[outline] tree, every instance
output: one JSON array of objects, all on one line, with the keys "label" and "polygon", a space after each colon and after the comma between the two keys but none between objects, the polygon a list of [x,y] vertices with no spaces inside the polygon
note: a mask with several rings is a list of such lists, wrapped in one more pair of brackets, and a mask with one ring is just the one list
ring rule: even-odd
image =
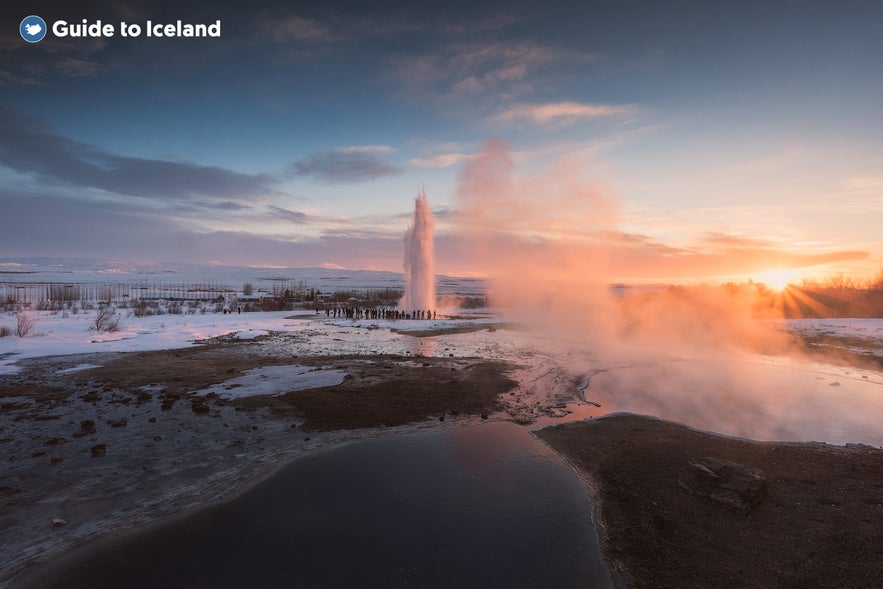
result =
[{"label": "tree", "polygon": [[242,287],[243,294],[247,296],[251,296],[253,292],[253,285],[249,282],[247,282],[243,284],[243,289]]}]

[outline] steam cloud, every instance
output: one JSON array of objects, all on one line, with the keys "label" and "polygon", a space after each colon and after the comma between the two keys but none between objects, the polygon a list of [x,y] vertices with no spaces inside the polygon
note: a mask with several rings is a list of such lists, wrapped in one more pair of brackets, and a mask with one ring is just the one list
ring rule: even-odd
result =
[{"label": "steam cloud", "polygon": [[639,351],[642,356],[654,349],[705,350],[710,346],[727,349],[774,345],[784,341],[778,330],[751,320],[755,301],[748,289],[698,288],[616,298],[611,289],[612,275],[624,272],[621,246],[611,242],[610,235],[616,235],[621,217],[618,198],[604,182],[584,178],[577,163],[559,162],[547,170],[531,176],[517,176],[507,143],[491,139],[482,152],[465,166],[458,184],[458,224],[476,264],[491,276],[491,301],[519,321],[601,353],[616,351],[619,356]]},{"label": "steam cloud", "polygon": [[[537,333],[561,359],[564,368],[574,380],[593,374],[588,394],[608,408],[651,414],[706,429],[761,439],[818,439],[834,429],[831,418],[836,412],[870,432],[873,427],[859,409],[842,402],[837,408],[820,405],[828,386],[806,394],[806,384],[815,382],[808,372],[775,371],[793,360],[792,339],[773,322],[757,319],[758,290],[752,286],[670,288],[619,296],[610,288],[611,276],[622,274],[625,257],[610,235],[619,235],[620,208],[617,197],[603,182],[584,178],[578,165],[562,161],[534,175],[517,175],[507,143],[491,139],[480,154],[466,164],[458,181],[456,225],[474,264],[489,276],[489,299],[502,313]],[[774,355],[782,360],[759,361],[762,354]]]}]

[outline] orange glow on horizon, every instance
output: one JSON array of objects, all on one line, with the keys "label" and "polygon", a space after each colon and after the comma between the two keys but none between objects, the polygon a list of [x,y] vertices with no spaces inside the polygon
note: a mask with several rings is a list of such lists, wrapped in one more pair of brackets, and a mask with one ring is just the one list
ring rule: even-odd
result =
[{"label": "orange glow on horizon", "polygon": [[779,269],[766,272],[759,277],[760,281],[771,289],[778,291],[783,291],[790,284],[794,283],[800,276],[799,270],[793,269]]}]

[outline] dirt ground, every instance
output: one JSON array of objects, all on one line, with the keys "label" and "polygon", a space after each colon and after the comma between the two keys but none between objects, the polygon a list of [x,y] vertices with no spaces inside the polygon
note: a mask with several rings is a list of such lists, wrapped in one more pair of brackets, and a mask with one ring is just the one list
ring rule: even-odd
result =
[{"label": "dirt ground", "polygon": [[[537,435],[567,457],[583,475],[598,505],[596,517],[605,553],[619,587],[801,587],[883,588],[883,450],[857,445],[841,447],[815,443],[760,443],[700,432],[680,425],[651,418],[622,414],[592,421],[572,423],[542,430]],[[708,498],[693,496],[679,486],[678,478],[690,461],[709,456],[725,459],[762,472],[768,483],[767,497],[745,515]]]}]

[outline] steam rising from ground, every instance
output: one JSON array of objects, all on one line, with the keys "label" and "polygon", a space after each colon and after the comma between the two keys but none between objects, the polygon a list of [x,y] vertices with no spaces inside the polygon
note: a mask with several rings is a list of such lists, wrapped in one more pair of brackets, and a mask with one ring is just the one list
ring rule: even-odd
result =
[{"label": "steam rising from ground", "polygon": [[[594,381],[586,392],[615,400],[614,406],[738,435],[777,437],[777,419],[786,412],[782,405],[799,406],[799,378],[771,379],[769,367],[757,363],[758,354],[783,355],[789,352],[791,338],[773,322],[758,319],[758,290],[751,285],[677,288],[664,288],[621,297],[610,288],[611,277],[628,273],[627,256],[622,256],[619,200],[603,182],[584,178],[578,165],[564,162],[529,176],[517,175],[506,143],[490,140],[481,154],[466,165],[459,180],[457,225],[474,265],[488,273],[490,286],[489,299],[506,315],[543,334],[561,353],[562,361],[574,377],[588,374]],[[638,260],[636,267],[646,267],[647,260]],[[623,367],[640,367],[619,372]]]},{"label": "steam rising from ground", "polygon": [[433,254],[433,234],[434,224],[431,212],[425,192],[420,192],[417,197],[415,203],[415,210],[413,220],[406,233],[404,241],[404,250],[405,293],[399,305],[400,309],[409,313],[415,310],[422,310],[426,311],[436,309],[434,261]]},{"label": "steam rising from ground", "polygon": [[506,313],[528,325],[604,356],[622,359],[657,352],[673,355],[719,349],[749,348],[753,350],[784,345],[784,339],[776,329],[754,320],[755,294],[750,287],[672,289],[618,298],[610,288],[614,275],[626,274],[631,270],[622,251],[618,197],[603,182],[584,178],[578,165],[561,161],[547,170],[528,176],[517,176],[506,143],[492,139],[481,154],[464,167],[458,189],[459,226],[477,263],[491,276],[491,300]]}]

